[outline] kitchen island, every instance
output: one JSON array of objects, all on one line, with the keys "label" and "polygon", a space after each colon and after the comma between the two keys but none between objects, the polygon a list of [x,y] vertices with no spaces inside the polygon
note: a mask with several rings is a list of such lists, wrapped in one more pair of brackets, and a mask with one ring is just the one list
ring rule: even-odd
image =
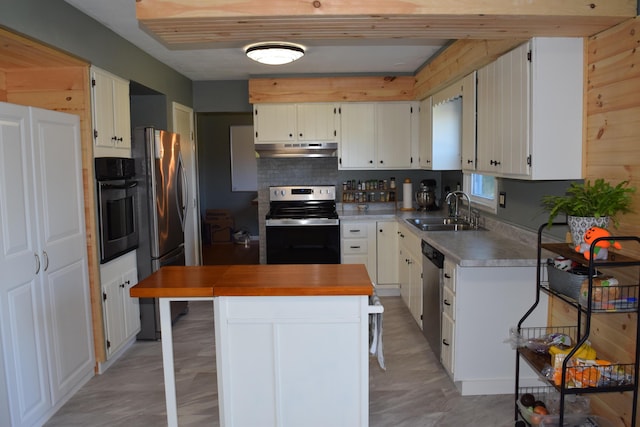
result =
[{"label": "kitchen island", "polygon": [[214,312],[220,426],[368,426],[368,333],[370,312],[382,307],[369,307],[369,297],[374,290],[364,265],[308,265],[249,265],[182,267],[164,267],[131,289],[130,296],[159,298],[162,336],[162,346],[168,426],[178,426],[170,311],[170,300],[213,300]]}]

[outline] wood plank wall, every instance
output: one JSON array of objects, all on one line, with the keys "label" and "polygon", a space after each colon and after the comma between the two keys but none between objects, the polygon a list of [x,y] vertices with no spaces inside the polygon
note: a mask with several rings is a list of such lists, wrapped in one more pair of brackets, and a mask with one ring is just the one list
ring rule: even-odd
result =
[{"label": "wood plank wall", "polygon": [[[587,81],[586,86],[587,108],[586,115],[585,178],[593,180],[601,177],[616,183],[623,180],[630,180],[632,185],[640,190],[640,52],[640,18],[636,17],[588,39],[587,50]],[[634,356],[637,318],[635,314],[601,314],[594,316],[592,324],[592,342],[597,349],[600,357],[615,361],[632,361]],[[593,411],[617,421],[619,426],[630,426],[632,394],[628,393],[591,395]],[[633,205],[634,213],[621,216],[619,230],[612,229],[613,233],[620,235],[640,235],[640,193],[635,193]],[[554,299],[550,313],[552,322],[556,324],[570,324],[575,321],[575,310]],[[640,248],[636,245],[630,245],[621,251],[636,257],[640,255]],[[637,269],[632,277],[622,276],[625,284],[639,283]]]},{"label": "wood plank wall", "polygon": [[83,178],[85,209],[86,243],[92,308],[94,347],[97,362],[106,362],[106,355],[98,256],[98,243],[95,202],[95,191],[92,126],[89,69],[89,64],[65,53],[3,30],[0,33],[3,44],[0,48],[0,55],[3,59],[0,69],[0,100],[16,104],[32,106],[79,115],[82,146]]}]

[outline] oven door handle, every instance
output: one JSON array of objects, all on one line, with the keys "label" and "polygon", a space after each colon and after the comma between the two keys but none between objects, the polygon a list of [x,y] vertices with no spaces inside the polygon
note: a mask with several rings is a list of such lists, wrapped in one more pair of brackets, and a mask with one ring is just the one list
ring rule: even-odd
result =
[{"label": "oven door handle", "polygon": [[124,189],[124,190],[133,188],[137,186],[138,185],[137,181],[128,181],[124,184],[110,184],[102,182],[100,184],[101,188],[107,190],[120,190]]},{"label": "oven door handle", "polygon": [[299,226],[303,227],[310,226],[335,226],[339,225],[339,219],[331,220],[298,219],[267,219],[265,225],[269,227],[288,226]]}]

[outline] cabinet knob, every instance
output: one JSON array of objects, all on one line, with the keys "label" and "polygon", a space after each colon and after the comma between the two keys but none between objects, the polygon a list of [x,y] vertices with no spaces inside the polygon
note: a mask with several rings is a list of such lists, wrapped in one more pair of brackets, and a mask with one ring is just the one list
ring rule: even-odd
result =
[{"label": "cabinet knob", "polygon": [[293,138],[293,134],[290,133],[289,136],[289,138]]},{"label": "cabinet knob", "polygon": [[299,137],[302,137],[304,135],[301,133],[299,133]]},{"label": "cabinet knob", "polygon": [[125,288],[125,284],[121,284],[120,287],[121,288]]},{"label": "cabinet knob", "polygon": [[373,160],[369,160],[369,163],[372,164],[373,162]]},{"label": "cabinet knob", "polygon": [[467,164],[472,164],[475,162],[473,160],[469,159],[467,160]]},{"label": "cabinet knob", "polygon": [[442,342],[442,344],[446,346],[450,346],[450,344],[445,340],[447,339],[443,339]]},{"label": "cabinet knob", "polygon": [[383,160],[380,160],[379,163],[382,164],[383,164]]},{"label": "cabinet knob", "polygon": [[446,298],[443,302],[444,305],[449,306],[451,305]]},{"label": "cabinet knob", "polygon": [[451,277],[449,274],[445,273],[444,276],[445,278],[450,279]]}]

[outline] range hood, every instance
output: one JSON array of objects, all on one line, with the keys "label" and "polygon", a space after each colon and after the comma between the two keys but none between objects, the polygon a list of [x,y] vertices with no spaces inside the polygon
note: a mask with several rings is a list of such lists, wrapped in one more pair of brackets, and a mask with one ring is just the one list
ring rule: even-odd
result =
[{"label": "range hood", "polygon": [[262,144],[255,144],[255,150],[261,158],[280,158],[284,157],[293,158],[297,157],[301,158],[316,157],[335,157],[338,146],[337,142],[324,142],[322,143],[288,143]]}]

